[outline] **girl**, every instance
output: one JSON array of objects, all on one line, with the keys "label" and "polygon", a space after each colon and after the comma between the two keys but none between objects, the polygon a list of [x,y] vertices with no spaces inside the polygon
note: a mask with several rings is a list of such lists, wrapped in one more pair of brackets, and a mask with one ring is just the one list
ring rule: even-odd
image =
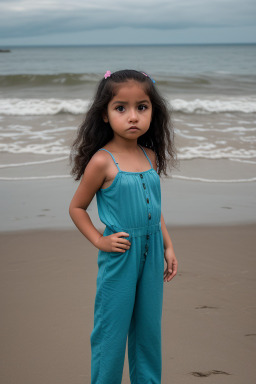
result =
[{"label": "girl", "polygon": [[[77,181],[82,177],[80,184],[70,204],[69,213],[74,223],[84,236],[98,249],[98,264],[97,287],[94,310],[94,327],[90,336],[91,350],[91,384],[121,384],[126,344],[128,334],[128,351],[130,379],[132,384],[160,384],[162,367],[161,342],[161,328],[163,289],[163,281],[169,281],[177,274],[177,261],[161,210],[160,173],[166,174],[166,150],[170,156],[169,162],[175,164],[175,154],[172,129],[167,108],[154,85],[154,81],[147,74],[133,70],[123,70],[112,73],[108,71],[100,82],[94,99],[73,143],[70,158],[74,163],[71,173]],[[94,227],[86,210],[96,193],[98,209],[100,220],[106,225],[103,235]],[[164,271],[164,257],[167,265]]]}]

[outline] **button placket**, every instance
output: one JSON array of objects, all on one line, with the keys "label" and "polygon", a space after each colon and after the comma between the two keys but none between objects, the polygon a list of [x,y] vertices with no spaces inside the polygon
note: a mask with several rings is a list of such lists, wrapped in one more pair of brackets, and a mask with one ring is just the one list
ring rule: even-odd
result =
[{"label": "button placket", "polygon": [[[145,192],[146,203],[147,207],[148,220],[148,224],[150,224],[151,217],[150,206],[150,202],[148,193],[147,189],[146,184],[143,180],[144,179],[143,174],[140,174],[140,176],[142,183],[143,188]],[[144,256],[146,257],[148,253],[149,246],[147,241],[146,241],[145,248]],[[148,240],[149,240],[150,237],[148,233],[146,236],[146,240]]]}]

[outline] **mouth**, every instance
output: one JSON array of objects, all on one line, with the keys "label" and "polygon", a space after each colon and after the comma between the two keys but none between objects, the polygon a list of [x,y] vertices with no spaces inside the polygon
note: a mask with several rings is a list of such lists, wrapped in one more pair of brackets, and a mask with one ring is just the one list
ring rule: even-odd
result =
[{"label": "mouth", "polygon": [[131,126],[128,130],[139,130],[139,128],[135,126]]}]

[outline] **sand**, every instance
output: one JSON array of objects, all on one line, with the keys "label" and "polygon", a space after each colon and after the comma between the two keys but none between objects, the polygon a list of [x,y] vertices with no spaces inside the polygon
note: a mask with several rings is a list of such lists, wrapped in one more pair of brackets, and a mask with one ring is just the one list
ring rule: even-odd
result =
[{"label": "sand", "polygon": [[[173,179],[161,177],[162,210],[166,224],[171,226],[218,225],[235,225],[251,224],[256,222],[256,206],[255,202],[256,190],[256,182],[240,183],[207,183]],[[79,183],[67,178],[61,179],[52,178],[43,180],[0,181],[1,187],[0,212],[1,210],[0,232],[25,230],[30,229],[73,229],[74,225],[68,213],[68,207]],[[99,219],[95,195],[88,208],[88,212],[95,226],[100,229],[105,229]]]},{"label": "sand", "polygon": [[[1,329],[0,333],[1,357],[1,384],[90,384],[90,335],[93,325],[93,311],[96,288],[97,266],[97,249],[77,230],[51,230],[39,229],[7,232],[0,234],[1,248],[0,265],[1,281]],[[255,293],[256,289],[255,274],[255,242],[256,224],[251,225],[217,226],[198,226],[168,227],[179,263],[179,270],[177,275],[172,281],[164,283],[164,295],[162,324],[163,336],[163,370],[162,383],[186,384],[202,382],[213,383],[254,384],[256,375],[256,322]],[[122,384],[130,384],[127,354],[126,350],[123,379]]]}]

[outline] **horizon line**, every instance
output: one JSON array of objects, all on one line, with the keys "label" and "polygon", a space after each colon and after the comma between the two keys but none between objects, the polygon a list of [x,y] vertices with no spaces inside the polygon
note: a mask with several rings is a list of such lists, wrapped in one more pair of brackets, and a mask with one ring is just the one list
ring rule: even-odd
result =
[{"label": "horizon line", "polygon": [[197,46],[203,46],[208,45],[206,46],[212,45],[216,46],[217,45],[256,45],[256,42],[249,42],[251,43],[245,42],[234,43],[232,42],[226,42],[224,43],[161,43],[149,44],[145,43],[137,44],[128,44],[130,43],[124,44],[34,44],[4,45],[0,45],[0,49],[4,48],[5,49],[9,47],[124,47],[133,46],[137,47],[142,46]]}]

